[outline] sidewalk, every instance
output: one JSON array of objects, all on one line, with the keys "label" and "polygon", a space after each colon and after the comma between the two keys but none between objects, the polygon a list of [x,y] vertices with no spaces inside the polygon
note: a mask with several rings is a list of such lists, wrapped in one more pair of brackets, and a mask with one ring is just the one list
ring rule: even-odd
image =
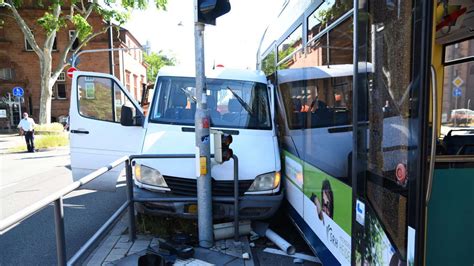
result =
[{"label": "sidewalk", "polygon": [[[146,254],[147,247],[153,247],[158,245],[158,238],[148,235],[137,235],[137,239],[133,242],[129,242],[128,231],[128,213],[124,213],[119,221],[108,234],[95,250],[84,261],[83,265],[93,266],[98,265],[137,265],[139,257]],[[236,243],[232,239],[217,241],[214,247],[209,249],[194,247],[194,258],[186,259],[177,258],[173,265],[194,265],[198,266],[217,265],[232,265],[253,266],[254,264],[251,251],[247,237],[241,237],[241,241]],[[250,256],[246,260],[241,257],[245,252]]]},{"label": "sidewalk", "polygon": [[0,134],[0,154],[3,154],[8,153],[9,149],[10,149],[17,146],[24,145],[26,146],[26,144],[23,136],[21,136],[17,133],[4,133]]}]

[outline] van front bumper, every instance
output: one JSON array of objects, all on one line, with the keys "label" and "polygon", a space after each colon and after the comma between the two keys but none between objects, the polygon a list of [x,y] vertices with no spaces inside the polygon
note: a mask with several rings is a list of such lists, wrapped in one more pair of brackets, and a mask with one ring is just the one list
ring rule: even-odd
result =
[{"label": "van front bumper", "polygon": [[[154,192],[134,186],[134,199],[136,203],[137,212],[159,216],[170,216],[193,219],[197,219],[197,197],[190,197],[174,195],[169,192]],[[271,217],[279,208],[284,195],[282,190],[278,194],[270,195],[245,195],[239,197],[239,219],[245,219],[256,220],[265,219]],[[220,197],[213,197],[213,219],[219,219],[234,218],[234,196]]]}]

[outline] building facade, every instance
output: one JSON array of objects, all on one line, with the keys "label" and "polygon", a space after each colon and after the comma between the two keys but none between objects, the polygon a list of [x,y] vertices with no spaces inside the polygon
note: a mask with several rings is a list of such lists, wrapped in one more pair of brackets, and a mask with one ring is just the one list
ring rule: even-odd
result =
[{"label": "building facade", "polygon": [[[27,111],[37,121],[39,115],[40,93],[40,65],[38,56],[27,42],[16,22],[11,16],[8,9],[2,8],[0,12],[0,18],[4,21],[0,28],[0,100],[0,128],[8,128],[9,124],[16,125],[20,116],[17,102],[12,104],[9,98],[14,87],[22,87],[25,93],[21,108],[22,112]],[[128,30],[121,28],[119,30],[113,29],[113,48],[134,48],[127,51],[116,51],[113,55],[113,64],[114,74],[139,102],[141,100],[142,88],[146,82],[146,66],[143,60],[143,47]],[[64,75],[68,68],[67,66],[53,87],[53,94],[51,116],[51,121],[58,121],[69,114],[69,105],[71,90],[71,80]],[[96,53],[86,53],[80,56],[77,68],[83,71],[87,71],[111,73],[110,61],[110,52],[98,52]],[[45,10],[41,8],[25,5],[19,11],[32,30],[40,47],[44,44],[44,37],[43,31],[35,21],[44,14]],[[58,31],[52,53],[54,70],[59,59],[60,53],[66,47],[74,33],[74,28],[69,26]],[[81,48],[81,50],[104,49],[109,48],[110,39],[109,34],[106,33],[98,36]],[[98,15],[91,15],[88,21],[96,31],[104,27],[105,23]],[[80,43],[75,43],[72,48],[77,47]],[[8,117],[1,117],[4,113]],[[68,57],[72,56],[73,50]]]}]

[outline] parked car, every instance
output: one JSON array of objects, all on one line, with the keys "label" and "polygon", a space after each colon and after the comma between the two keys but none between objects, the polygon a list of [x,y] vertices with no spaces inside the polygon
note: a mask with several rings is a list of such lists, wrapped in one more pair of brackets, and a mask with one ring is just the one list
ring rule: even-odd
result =
[{"label": "parked car", "polygon": [[473,121],[474,117],[474,111],[469,109],[455,109],[451,111],[451,121],[455,127],[463,124],[466,126],[467,126]]}]

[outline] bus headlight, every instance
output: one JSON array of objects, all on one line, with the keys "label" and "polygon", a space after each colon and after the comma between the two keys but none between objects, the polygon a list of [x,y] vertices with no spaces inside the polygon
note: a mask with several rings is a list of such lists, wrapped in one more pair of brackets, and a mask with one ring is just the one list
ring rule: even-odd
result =
[{"label": "bus headlight", "polygon": [[155,186],[164,187],[168,187],[166,182],[162,174],[157,170],[140,164],[136,164],[135,167],[135,176],[136,180],[144,184]]},{"label": "bus headlight", "polygon": [[265,191],[274,189],[278,187],[280,183],[280,172],[270,172],[272,173],[268,173],[257,176],[252,184],[248,190],[248,192]]}]

